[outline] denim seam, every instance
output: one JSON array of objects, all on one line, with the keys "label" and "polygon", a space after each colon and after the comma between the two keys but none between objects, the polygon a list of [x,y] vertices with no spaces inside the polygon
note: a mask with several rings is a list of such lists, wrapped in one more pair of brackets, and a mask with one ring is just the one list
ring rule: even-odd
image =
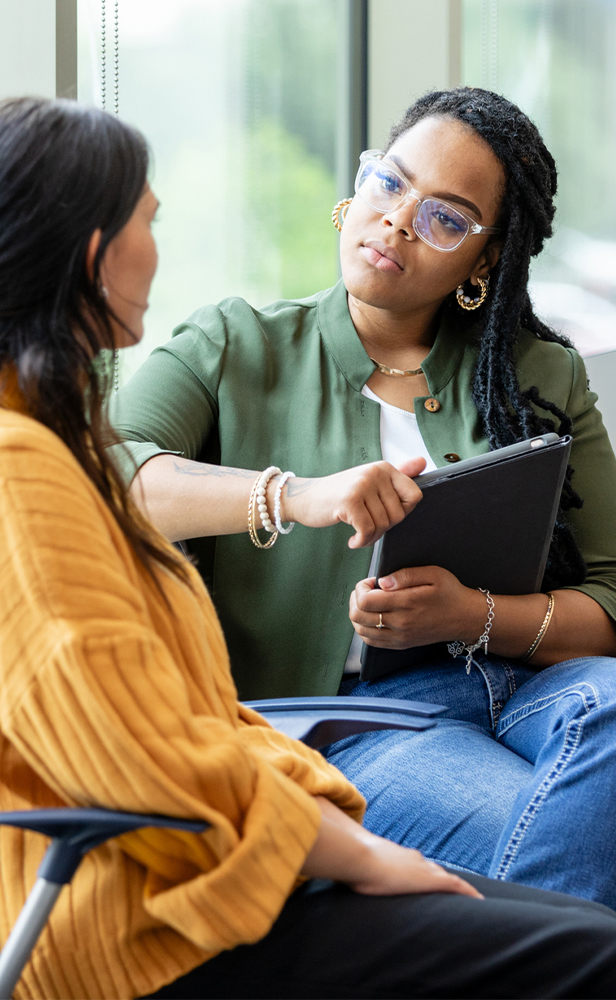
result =
[{"label": "denim seam", "polygon": [[[594,688],[588,684],[595,696],[595,704],[590,706],[586,697],[582,692],[569,689],[566,694],[578,694],[584,706],[584,716],[570,721],[567,727],[563,748],[552,768],[532,797],[519,819],[503,852],[495,878],[501,880],[505,880],[512,865],[515,860],[525,836],[554,784],[562,775],[566,766],[571,760],[581,741],[585,722],[593,708],[599,706],[600,700]],[[547,703],[555,699],[543,699]]]},{"label": "denim seam", "polygon": [[507,679],[509,687],[509,691],[510,697],[517,691],[515,679],[515,674],[510,664],[506,661],[503,662],[504,669],[505,675]]},{"label": "denim seam", "polygon": [[[559,700],[564,696],[573,694],[578,696],[584,703],[587,712],[593,707],[598,707],[601,703],[596,691],[590,684],[583,684],[576,688],[570,687],[561,689],[544,698],[526,703],[518,708],[508,716],[501,717],[498,738],[502,736],[510,727],[522,719],[542,710]],[[588,687],[594,698],[594,705],[589,706],[587,696],[581,688]]]},{"label": "denim seam", "polygon": [[496,731],[496,727],[498,722],[498,718],[495,718],[495,705],[500,703],[496,703],[493,686],[489,675],[474,658],[472,661],[482,675],[487,685],[490,696],[490,715],[493,730]]}]

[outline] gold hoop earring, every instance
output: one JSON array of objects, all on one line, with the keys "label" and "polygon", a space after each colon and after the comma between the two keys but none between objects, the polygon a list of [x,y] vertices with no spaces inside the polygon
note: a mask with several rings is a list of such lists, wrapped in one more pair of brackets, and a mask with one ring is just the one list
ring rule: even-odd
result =
[{"label": "gold hoop earring", "polygon": [[478,278],[478,283],[481,290],[480,295],[473,299],[464,294],[464,288],[463,284],[459,285],[456,290],[456,296],[458,304],[462,309],[469,311],[475,310],[481,306],[485,300],[487,296],[489,288],[489,277],[485,279]]},{"label": "gold hoop earring", "polygon": [[351,198],[347,198],[339,201],[334,207],[332,214],[332,222],[336,229],[340,232],[349,207],[353,199]]}]

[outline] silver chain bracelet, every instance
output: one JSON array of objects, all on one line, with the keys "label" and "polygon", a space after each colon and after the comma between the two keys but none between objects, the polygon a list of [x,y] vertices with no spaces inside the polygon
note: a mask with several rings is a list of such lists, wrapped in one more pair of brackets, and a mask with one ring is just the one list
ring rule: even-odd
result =
[{"label": "silver chain bracelet", "polygon": [[488,611],[487,620],[482,634],[475,644],[469,645],[459,640],[447,644],[448,651],[454,658],[459,656],[465,654],[467,658],[466,663],[466,674],[470,674],[473,653],[483,645],[485,655],[488,651],[489,634],[492,627],[494,616],[494,602],[488,590],[481,588],[476,588],[482,593],[486,595]]}]

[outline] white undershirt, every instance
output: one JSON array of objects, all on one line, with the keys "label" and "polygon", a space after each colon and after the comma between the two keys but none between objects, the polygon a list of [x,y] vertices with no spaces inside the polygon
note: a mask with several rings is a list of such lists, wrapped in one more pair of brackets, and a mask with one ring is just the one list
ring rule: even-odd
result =
[{"label": "white undershirt", "polygon": [[[381,399],[364,384],[361,392],[365,396],[381,405],[380,430],[381,451],[384,460],[397,467],[410,458],[423,457],[427,460],[425,472],[434,470],[436,466],[429,454],[417,424],[416,414],[397,407]],[[345,666],[345,673],[354,673],[360,671],[360,659],[362,648],[362,639],[355,632]],[[376,575],[379,545],[374,547],[368,576]]]}]

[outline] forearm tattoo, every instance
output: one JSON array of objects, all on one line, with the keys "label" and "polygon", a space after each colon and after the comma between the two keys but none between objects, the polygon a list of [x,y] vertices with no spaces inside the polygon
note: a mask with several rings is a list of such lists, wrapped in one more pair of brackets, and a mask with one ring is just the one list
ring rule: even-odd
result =
[{"label": "forearm tattoo", "polygon": [[302,479],[294,478],[287,481],[286,486],[287,492],[287,496],[291,497],[299,495],[308,491],[314,486],[316,481],[313,479]]},{"label": "forearm tattoo", "polygon": [[259,472],[242,469],[205,464],[184,460],[184,464],[175,459],[174,464],[175,472],[181,475],[196,476],[209,476],[218,478],[229,477],[233,477],[247,479],[254,479]]}]

